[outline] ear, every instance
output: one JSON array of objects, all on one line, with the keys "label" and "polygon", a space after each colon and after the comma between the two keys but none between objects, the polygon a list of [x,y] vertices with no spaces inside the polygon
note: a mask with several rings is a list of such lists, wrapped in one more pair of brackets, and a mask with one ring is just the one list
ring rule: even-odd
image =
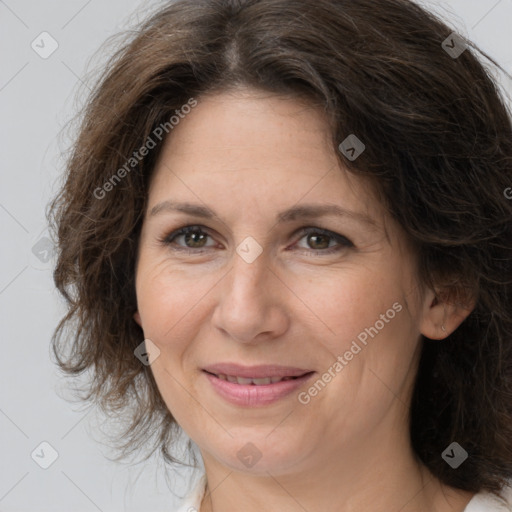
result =
[{"label": "ear", "polygon": [[141,327],[142,327],[141,319],[140,315],[138,311],[136,311],[133,316],[134,319],[137,324]]},{"label": "ear", "polygon": [[444,339],[456,330],[459,326],[469,315],[475,306],[475,300],[466,298],[464,301],[458,300],[450,300],[450,294],[438,292],[428,289],[425,293],[422,306],[422,318],[420,324],[420,332],[429,339],[438,340]]}]

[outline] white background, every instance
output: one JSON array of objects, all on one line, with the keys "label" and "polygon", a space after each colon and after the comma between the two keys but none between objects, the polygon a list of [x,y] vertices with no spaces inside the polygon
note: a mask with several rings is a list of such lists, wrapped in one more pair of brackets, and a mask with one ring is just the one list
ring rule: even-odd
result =
[{"label": "white background", "polygon": [[[98,433],[94,409],[88,412],[65,400],[65,386],[49,357],[49,340],[63,312],[63,303],[54,290],[51,274],[52,259],[44,264],[31,250],[45,235],[45,207],[54,192],[63,168],[63,151],[69,146],[63,129],[84,98],[77,98],[78,86],[90,68],[89,60],[109,36],[129,27],[145,16],[148,6],[154,8],[155,3],[136,0],[45,0],[0,0],[0,125],[2,146],[0,180],[0,319],[1,323],[0,416],[0,511],[172,511],[178,500],[165,485],[163,466],[154,459],[142,466],[132,467],[108,461],[108,448],[90,436]],[[423,3],[442,15],[456,30],[474,41],[512,74],[512,0],[430,0]],[[58,453],[58,459],[47,469],[42,469],[31,459],[31,453],[43,441],[50,443]],[[47,59],[41,58],[31,47],[31,43],[45,30],[58,42],[58,49]],[[101,50],[92,62],[95,66],[109,55]],[[510,93],[511,80],[503,78],[502,85]]]}]

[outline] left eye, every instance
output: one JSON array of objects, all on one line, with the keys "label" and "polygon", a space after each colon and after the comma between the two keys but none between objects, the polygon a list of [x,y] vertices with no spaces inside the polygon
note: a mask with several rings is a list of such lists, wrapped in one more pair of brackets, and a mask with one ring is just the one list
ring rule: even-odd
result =
[{"label": "left eye", "polygon": [[309,247],[305,247],[306,250],[316,252],[328,253],[336,252],[348,247],[353,247],[353,243],[348,239],[342,235],[331,231],[319,228],[303,228],[299,234],[303,234],[299,240],[305,239]]},{"label": "left eye", "polygon": [[[325,229],[308,227],[310,228],[303,228],[298,234],[303,235],[299,238],[299,242],[305,239],[309,247],[298,247],[310,252],[327,254],[339,251],[348,247],[353,247],[353,243],[344,236]],[[160,241],[166,245],[174,245],[174,249],[193,251],[215,246],[213,239],[211,244],[207,245],[207,241],[211,236],[199,226],[186,226],[175,231]],[[175,244],[177,239],[182,239],[182,243]]]}]

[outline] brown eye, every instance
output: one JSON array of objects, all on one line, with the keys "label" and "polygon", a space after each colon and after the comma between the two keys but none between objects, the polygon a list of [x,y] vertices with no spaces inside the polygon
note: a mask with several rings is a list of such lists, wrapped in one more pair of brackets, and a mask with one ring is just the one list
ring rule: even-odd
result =
[{"label": "brown eye", "polygon": [[313,234],[308,234],[307,237],[308,244],[311,248],[316,250],[319,249],[325,249],[329,247],[329,245],[330,241],[328,236],[327,235],[319,234],[321,235]]},{"label": "brown eye", "polygon": [[190,232],[183,235],[184,237],[185,244],[190,247],[197,248],[203,247],[205,245],[206,239],[208,235],[203,234],[205,233],[194,231],[196,232]]},{"label": "brown eye", "polygon": [[[176,245],[180,248],[187,249],[201,249],[210,247],[213,245],[206,245],[208,238],[211,236],[203,230],[200,226],[186,226],[172,233],[163,240],[163,243],[167,245]],[[182,243],[176,243],[180,241],[181,238]]]},{"label": "brown eye", "polygon": [[299,240],[299,242],[304,239],[306,242],[306,246],[299,244],[299,248],[304,249],[307,251],[322,254],[329,254],[343,250],[354,246],[354,244],[348,239],[342,235],[326,230],[319,228],[304,228],[301,231],[302,236]]}]

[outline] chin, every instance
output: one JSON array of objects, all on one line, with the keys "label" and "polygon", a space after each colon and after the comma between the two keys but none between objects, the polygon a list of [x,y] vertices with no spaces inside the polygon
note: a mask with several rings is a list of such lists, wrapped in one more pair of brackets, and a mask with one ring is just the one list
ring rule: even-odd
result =
[{"label": "chin", "polygon": [[213,450],[209,450],[210,455],[214,457],[216,461],[231,470],[258,476],[263,476],[284,474],[297,467],[303,457],[297,457],[304,449],[304,445],[300,443],[294,444],[284,444],[285,439],[274,439],[269,443],[268,435],[269,430],[261,436],[252,436],[248,433],[231,438],[228,445],[223,447],[216,446]]}]

